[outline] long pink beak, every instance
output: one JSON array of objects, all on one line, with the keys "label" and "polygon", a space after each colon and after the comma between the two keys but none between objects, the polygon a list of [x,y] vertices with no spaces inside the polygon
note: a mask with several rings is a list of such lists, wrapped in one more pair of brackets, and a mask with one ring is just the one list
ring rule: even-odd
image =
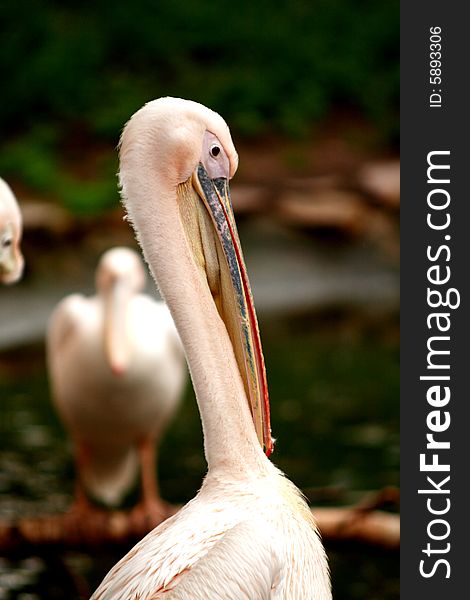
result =
[{"label": "long pink beak", "polygon": [[[269,396],[264,359],[258,324],[250,284],[247,273],[233,213],[228,183],[225,178],[210,179],[203,165],[199,164],[193,176],[193,184],[208,210],[222,247],[230,275],[238,309],[243,356],[237,359],[249,401],[257,436],[267,456],[272,453],[274,445],[271,433]],[[228,327],[229,335],[233,334]]]}]

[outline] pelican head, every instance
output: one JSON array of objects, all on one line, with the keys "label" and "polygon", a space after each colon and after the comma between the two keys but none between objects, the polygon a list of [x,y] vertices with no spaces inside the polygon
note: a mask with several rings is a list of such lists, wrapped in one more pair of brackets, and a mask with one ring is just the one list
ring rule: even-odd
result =
[{"label": "pelican head", "polygon": [[22,275],[24,264],[24,260],[20,248],[20,244],[22,233],[22,223],[21,214],[12,191],[6,182],[0,178],[0,282],[6,284],[11,284],[17,281]]},{"label": "pelican head", "polygon": [[130,357],[130,343],[126,317],[128,304],[132,296],[142,291],[145,285],[145,273],[139,255],[133,250],[123,247],[116,247],[104,253],[99,262],[96,272],[96,286],[98,293],[102,300],[104,313],[103,330],[104,351],[111,369],[116,376],[122,375],[126,370]]},{"label": "pelican head", "polygon": [[[153,274],[170,307],[180,304],[187,288],[197,289],[198,298],[207,299],[207,311],[215,308],[228,334],[251,412],[257,437],[268,457],[273,448],[270,428],[268,391],[260,336],[252,296],[230,200],[229,181],[237,170],[238,158],[227,124],[220,115],[196,102],[173,98],[162,98],[148,103],[133,116],[125,127],[120,143],[120,178],[123,200]],[[184,340],[186,348],[195,343],[194,331]],[[186,322],[180,333],[184,338],[185,329],[198,330]],[[178,314],[174,314],[175,323],[181,323]]]}]

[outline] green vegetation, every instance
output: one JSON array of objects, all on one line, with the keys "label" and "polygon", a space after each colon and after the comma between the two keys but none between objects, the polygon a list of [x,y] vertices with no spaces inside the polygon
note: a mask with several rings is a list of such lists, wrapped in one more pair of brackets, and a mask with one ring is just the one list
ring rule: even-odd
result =
[{"label": "green vegetation", "polygon": [[[2,84],[0,122],[0,173],[26,181],[32,188],[53,190],[53,195],[78,211],[109,204],[115,196],[114,166],[84,177],[69,165],[78,161],[71,149],[86,148],[99,144],[116,145],[123,123],[147,100],[163,95],[183,96],[205,103],[223,113],[238,137],[278,132],[288,136],[306,136],[321,119],[342,107],[356,112],[375,125],[385,141],[393,140],[397,133],[398,91],[398,45],[399,9],[396,0],[306,0],[270,2],[190,0],[183,2],[140,0],[110,4],[104,1],[65,2],[33,0],[25,4],[8,0],[0,4],[1,39],[0,74]],[[64,165],[71,173],[63,177]]]}]

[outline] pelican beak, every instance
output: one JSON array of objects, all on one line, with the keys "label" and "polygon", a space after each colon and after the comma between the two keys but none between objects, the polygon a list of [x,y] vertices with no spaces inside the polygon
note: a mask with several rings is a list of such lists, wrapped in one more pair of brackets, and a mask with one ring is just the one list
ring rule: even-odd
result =
[{"label": "pelican beak", "polygon": [[197,251],[204,254],[203,259],[204,267],[211,292],[220,315],[225,324],[232,343],[250,407],[257,436],[267,456],[273,452],[273,440],[271,436],[269,398],[264,360],[257,319],[250,286],[233,213],[228,182],[225,177],[210,178],[204,166],[199,163],[190,180],[183,185],[191,185],[193,200],[198,208],[198,238],[201,244]]},{"label": "pelican beak", "polygon": [[117,376],[122,376],[125,372],[128,366],[129,358],[129,344],[127,328],[127,309],[129,298],[129,291],[121,280],[115,279],[112,283],[105,296],[104,317],[104,348],[106,357],[112,371]]}]

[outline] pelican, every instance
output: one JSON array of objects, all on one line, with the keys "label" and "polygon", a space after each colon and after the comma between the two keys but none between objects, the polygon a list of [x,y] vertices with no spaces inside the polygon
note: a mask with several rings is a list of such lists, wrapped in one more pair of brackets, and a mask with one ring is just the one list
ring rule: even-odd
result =
[{"label": "pelican", "polygon": [[269,404],[264,363],[254,306],[231,205],[228,182],[237,169],[238,159],[227,125],[220,115],[197,103],[175,98],[162,98],[145,104],[129,121],[122,134],[120,149],[120,179],[123,201],[153,275],[171,311],[184,346],[201,416],[208,472],[196,497],[148,534],[112,568],[93,595],[92,600],[166,599],[283,600],[325,600],[331,598],[327,559],[311,513],[299,490],[267,459],[273,448],[269,419]]},{"label": "pelican", "polygon": [[4,180],[0,177],[0,282],[6,284],[11,284],[19,280],[22,274],[24,265],[24,260],[20,248],[20,244],[22,233],[22,220],[20,211],[14,195],[11,189]]},{"label": "pelican", "polygon": [[140,460],[142,492],[141,501],[136,508],[138,514],[161,519],[163,508],[158,492],[155,469],[156,461],[155,443],[177,408],[184,388],[186,367],[183,349],[167,306],[141,293],[145,283],[145,273],[139,255],[131,249],[118,247],[103,253],[96,271],[97,295],[90,297],[74,294],[62,299],[51,316],[47,336],[48,364],[53,398],[59,413],[75,444],[75,457],[78,477],[74,510],[85,511],[93,507],[90,497],[110,506],[118,505],[135,480]]}]

